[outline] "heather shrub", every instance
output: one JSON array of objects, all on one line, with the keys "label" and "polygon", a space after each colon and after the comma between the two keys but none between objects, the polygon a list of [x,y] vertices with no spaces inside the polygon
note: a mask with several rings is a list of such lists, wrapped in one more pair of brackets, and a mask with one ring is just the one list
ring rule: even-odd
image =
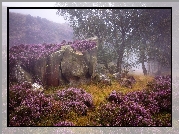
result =
[{"label": "heather shrub", "polygon": [[[33,74],[33,69],[36,63],[39,59],[44,59],[48,57],[48,56],[54,52],[55,52],[61,49],[61,44],[37,44],[25,45],[21,44],[21,45],[14,46],[10,48],[9,53],[9,75],[10,83],[15,82],[19,82],[15,79],[17,79],[14,75],[14,71],[16,71],[18,66],[23,68],[24,70],[28,70],[28,72]],[[33,75],[33,80],[38,80],[35,75],[34,77]]]},{"label": "heather shrub", "polygon": [[119,105],[115,103],[109,103],[105,104],[101,104],[97,110],[98,110],[98,123],[102,125],[103,126],[113,126],[115,122],[116,117],[118,116],[119,112],[120,108],[119,110]]},{"label": "heather shrub", "polygon": [[119,104],[124,101],[132,101],[138,103],[142,105],[149,110],[152,114],[160,112],[159,111],[158,102],[155,100],[153,95],[152,94],[148,94],[144,92],[146,91],[140,91],[130,92],[125,95],[124,94],[120,92],[112,91],[113,92],[109,95],[108,99],[110,102],[114,102],[118,104]]},{"label": "heather shrub", "polygon": [[14,111],[14,108],[20,106],[20,105],[23,99],[24,100],[26,98],[25,94],[31,94],[35,93],[31,91],[32,85],[29,83],[21,83],[23,84],[12,85],[9,89],[9,112]]},{"label": "heather shrub", "polygon": [[113,91],[112,91],[108,98],[108,101],[117,103],[118,104],[119,104],[123,101],[124,97],[123,93],[119,92],[116,92],[115,90]]},{"label": "heather shrub", "polygon": [[71,43],[72,48],[75,50],[82,51],[80,52],[85,52],[85,51],[93,49],[95,46],[96,48],[96,43],[92,41],[83,40],[81,41],[74,41],[72,45]]},{"label": "heather shrub", "polygon": [[[165,77],[156,77],[152,82],[148,84],[148,87],[142,90],[138,91],[128,92],[125,94],[118,89],[115,92],[116,87],[113,87],[106,93],[107,90],[103,91],[107,96],[109,92],[110,93],[107,100],[101,99],[101,102],[94,106],[93,101],[91,94],[87,93],[83,88],[92,93],[89,89],[85,87],[77,88],[73,88],[73,87],[66,89],[51,92],[46,95],[39,91],[32,91],[32,85],[28,83],[24,83],[17,85],[12,85],[9,90],[9,125],[12,126],[72,126],[76,125],[95,126],[171,126],[171,80],[169,76]],[[91,86],[94,90],[98,90],[99,87]],[[100,95],[96,95],[96,97],[100,97]]]},{"label": "heather shrub", "polygon": [[67,118],[67,114],[69,113],[70,109],[66,104],[67,103],[64,103],[60,101],[52,100],[51,113],[49,114],[49,118],[53,120],[53,122],[56,122],[58,120],[65,120],[63,119]]},{"label": "heather shrub", "polygon": [[165,76],[156,76],[153,82],[150,83],[146,86],[148,86],[148,90],[149,94],[153,95],[154,98],[157,102],[160,109],[160,111],[166,111],[171,112],[171,106],[172,108],[171,99],[172,99],[171,96],[172,91],[171,88],[171,76],[169,75]]},{"label": "heather shrub", "polygon": [[67,88],[69,89],[65,89],[57,92],[54,97],[56,100],[60,100],[61,101],[72,110],[76,112],[80,115],[86,115],[88,107],[92,107],[93,104],[92,97],[91,95],[82,89],[72,88]]},{"label": "heather shrub", "polygon": [[29,84],[23,84],[19,85],[14,85],[10,87],[9,92],[9,125],[12,126],[32,126],[37,124],[41,119],[41,118],[45,117],[49,114],[51,113],[52,102],[53,98],[51,97],[46,97],[44,93],[38,91],[34,91],[31,89]]},{"label": "heather shrub", "polygon": [[54,52],[59,50],[60,49],[61,49],[62,44],[37,44],[25,45],[21,44],[21,45],[11,47],[9,51],[9,52],[11,56],[11,57],[10,60],[10,61],[14,59],[11,59],[12,58],[13,58],[23,61],[27,61],[29,59],[38,59],[42,57],[46,56]]},{"label": "heather shrub", "polygon": [[149,110],[151,114],[155,114],[159,112],[159,110],[158,101],[155,99],[156,93],[151,91],[152,92],[148,93],[144,90],[142,91],[137,91],[126,94],[124,98],[125,101],[133,101],[142,105],[146,108],[144,109],[148,109]]},{"label": "heather shrub", "polygon": [[[108,98],[108,101],[113,103],[109,103],[102,106],[101,110],[104,109],[102,110],[104,111],[100,112],[100,117],[103,125],[118,126],[171,126],[171,77],[169,76],[158,76],[152,82],[148,84],[148,88],[143,90],[139,91],[130,92],[126,94],[122,94],[121,92],[112,91]],[[168,113],[166,118],[156,118],[155,119],[156,115],[160,115],[164,112],[168,112]],[[108,111],[108,116],[104,113]],[[105,115],[105,121],[103,121],[104,119],[103,115]],[[109,122],[109,124],[105,123]]]},{"label": "heather shrub", "polygon": [[171,80],[170,76],[159,76],[155,78],[154,81],[148,84],[148,88],[143,90],[139,91],[130,92],[125,95],[122,94],[122,93],[114,91],[110,94],[108,99],[109,101],[113,101],[119,104],[121,102],[124,100],[127,101],[133,101],[143,105],[147,109],[153,114],[157,113],[161,111],[170,111],[171,109]]},{"label": "heather shrub", "polygon": [[113,103],[115,102],[104,104],[99,108],[99,123],[103,126],[150,126],[154,125],[152,117],[149,111],[145,109],[145,107],[135,102],[131,101],[125,102],[127,101],[124,101],[119,104]]},{"label": "heather shrub", "polygon": [[80,115],[86,115],[87,113],[87,111],[88,107],[81,101],[74,101],[70,102],[72,101],[67,101],[66,104],[68,107],[76,113]]},{"label": "heather shrub", "polygon": [[149,110],[145,109],[146,108],[142,105],[138,103],[131,101],[123,101],[119,106],[120,110],[119,115],[116,117],[115,122],[113,125],[116,126],[153,126],[154,124],[152,117],[152,116]]},{"label": "heather shrub", "polygon": [[[54,52],[55,52],[61,49],[61,47],[65,45],[66,41],[64,41],[60,44],[45,44],[47,43],[41,44],[37,44],[25,45],[23,44],[11,47],[9,51],[9,63],[10,67],[12,67],[18,62],[23,66],[25,67],[29,65],[33,58],[33,60],[38,60],[38,59],[46,57]],[[96,46],[96,42],[84,40],[82,41],[75,41],[72,43],[70,43],[71,46],[74,50],[83,51],[89,50],[95,47]]]}]

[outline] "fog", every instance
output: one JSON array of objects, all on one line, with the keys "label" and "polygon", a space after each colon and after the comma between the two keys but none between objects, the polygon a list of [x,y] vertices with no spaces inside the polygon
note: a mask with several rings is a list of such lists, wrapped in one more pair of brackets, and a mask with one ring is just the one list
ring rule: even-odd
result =
[{"label": "fog", "polygon": [[[24,14],[30,14],[32,16],[36,17],[38,16],[42,18],[45,18],[51,21],[58,23],[63,23],[67,22],[63,19],[63,17],[56,14],[57,10],[58,9],[50,9],[46,8],[48,9],[10,9],[11,12],[14,12]],[[56,2],[42,2],[44,3],[38,2],[3,2],[2,4],[3,6],[14,7],[54,7]]]},{"label": "fog", "polygon": [[[46,8],[48,9],[11,9],[8,11],[13,12],[29,15],[28,14],[30,14],[32,16],[36,17],[38,16],[42,18],[46,18],[48,20],[58,23],[66,23],[68,22],[63,19],[63,16],[60,16],[56,14],[57,10],[58,9],[50,9]],[[3,2],[2,4],[3,6],[14,7],[55,7],[56,2],[42,2],[44,3],[40,2]],[[140,63],[138,66],[138,68],[134,68],[133,66],[132,70],[136,70],[132,73],[142,74],[143,73],[142,68]],[[146,62],[145,65],[146,66],[147,66]]]}]

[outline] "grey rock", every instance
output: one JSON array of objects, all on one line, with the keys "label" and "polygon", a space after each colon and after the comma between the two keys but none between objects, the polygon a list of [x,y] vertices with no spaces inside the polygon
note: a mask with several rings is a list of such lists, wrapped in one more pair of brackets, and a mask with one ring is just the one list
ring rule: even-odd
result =
[{"label": "grey rock", "polygon": [[15,66],[10,69],[10,82],[23,82],[25,81],[33,83],[37,82],[45,86],[52,86],[56,87],[60,85],[67,84],[71,84],[69,85],[74,86],[83,83],[87,83],[91,81],[91,80],[96,74],[95,69],[96,71],[97,59],[97,53],[98,43],[97,38],[92,38],[88,40],[92,40],[96,41],[97,45],[97,46],[90,50],[84,52],[72,50],[74,49],[69,45],[65,45],[61,47],[61,50],[56,51],[51,54],[46,56],[39,59],[33,59],[27,67],[23,68],[19,60],[18,62]]}]

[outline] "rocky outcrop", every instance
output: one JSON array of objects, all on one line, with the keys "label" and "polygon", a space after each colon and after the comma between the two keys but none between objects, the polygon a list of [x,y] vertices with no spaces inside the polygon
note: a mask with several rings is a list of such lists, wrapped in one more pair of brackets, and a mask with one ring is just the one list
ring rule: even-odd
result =
[{"label": "rocky outcrop", "polygon": [[19,66],[21,65],[17,63],[18,64],[16,64],[12,67],[10,67],[9,71],[10,69],[9,79],[11,83],[19,83],[28,82],[32,83],[33,81],[32,75],[27,71],[23,69],[25,68],[21,67],[23,66]]},{"label": "rocky outcrop", "polygon": [[[90,78],[91,74],[90,76],[89,71],[90,66],[88,66],[88,64],[85,59],[85,56],[80,52],[73,52],[73,48],[72,50],[70,46],[67,46],[65,49],[64,53],[63,54],[62,61],[60,63],[60,71],[62,72],[60,72],[63,79],[64,80],[71,85],[75,85],[78,84],[84,80],[86,79],[84,78]],[[87,76],[88,73],[89,75],[89,77],[85,77]]]},{"label": "rocky outcrop", "polygon": [[[19,53],[13,53],[20,50],[16,48],[11,50],[10,51],[10,73],[9,75],[10,79],[10,83],[16,82],[19,83],[25,81],[29,82],[34,83],[34,82],[42,84],[44,86],[58,86],[64,84],[69,84],[74,86],[81,83],[88,82],[95,76],[95,73],[97,61],[97,55],[98,39],[96,38],[91,38],[90,41],[87,41],[70,45],[62,45],[57,49],[58,48],[55,49],[51,46],[45,46],[42,50],[42,48],[38,46],[38,49],[34,49],[26,50],[29,46],[22,46],[23,48],[21,52]],[[42,56],[37,56],[38,51],[40,55],[41,51],[44,51],[47,50],[45,54],[41,54]],[[28,62],[24,62],[22,61],[27,61],[25,60],[28,59]],[[27,54],[31,52],[30,56]],[[51,53],[48,53],[50,49]],[[90,45],[88,46],[83,46],[85,45]],[[77,48],[79,47],[80,49]]]}]

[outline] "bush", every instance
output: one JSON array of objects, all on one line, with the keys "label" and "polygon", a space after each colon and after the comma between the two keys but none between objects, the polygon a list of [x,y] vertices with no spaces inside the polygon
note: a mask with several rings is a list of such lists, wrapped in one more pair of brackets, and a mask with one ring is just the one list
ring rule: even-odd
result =
[{"label": "bush", "polygon": [[44,93],[38,91],[34,91],[31,89],[29,84],[23,83],[25,84],[17,85],[13,85],[9,90],[9,118],[10,116],[9,125],[12,126],[32,126],[37,124],[37,122],[41,120],[41,118],[45,117],[49,114],[51,113],[52,103],[53,98],[51,97],[46,97]]},{"label": "bush", "polygon": [[149,83],[148,86],[148,92],[152,95],[153,95],[155,100],[158,102],[158,106],[159,106],[161,112],[164,111],[171,112],[172,103],[171,102],[172,97],[171,94],[172,93],[171,88],[171,76],[169,75],[165,76],[156,76],[153,82]]},{"label": "bush", "polygon": [[104,104],[99,108],[99,123],[103,126],[152,126],[153,124],[153,120],[151,115],[149,111],[147,110],[141,105],[135,102],[131,101],[128,102],[124,101],[119,104],[113,103],[115,102]]},{"label": "bush", "polygon": [[[101,107],[99,111],[100,113],[100,120],[102,125],[117,126],[167,126],[171,126],[171,95],[171,77],[169,76],[157,76],[159,77],[155,77],[154,81],[148,84],[148,88],[141,91],[137,91],[125,94],[125,95],[120,92],[112,91],[108,98],[108,101],[112,103],[105,104]],[[157,115],[163,114],[164,112],[168,112],[167,119],[153,118]]]},{"label": "bush", "polygon": [[55,99],[58,100],[62,101],[62,102],[72,110],[79,114],[80,115],[86,115],[87,113],[87,111],[88,107],[92,107],[93,105],[92,96],[88,93],[83,90],[84,89],[71,88],[67,88],[69,89],[65,89],[58,92],[57,93],[55,96]]},{"label": "bush", "polygon": [[81,41],[74,41],[72,45],[71,43],[72,48],[75,50],[81,51],[84,52],[88,50],[90,50],[94,48],[94,46],[95,48],[97,44],[96,43],[92,41],[83,40]]}]

